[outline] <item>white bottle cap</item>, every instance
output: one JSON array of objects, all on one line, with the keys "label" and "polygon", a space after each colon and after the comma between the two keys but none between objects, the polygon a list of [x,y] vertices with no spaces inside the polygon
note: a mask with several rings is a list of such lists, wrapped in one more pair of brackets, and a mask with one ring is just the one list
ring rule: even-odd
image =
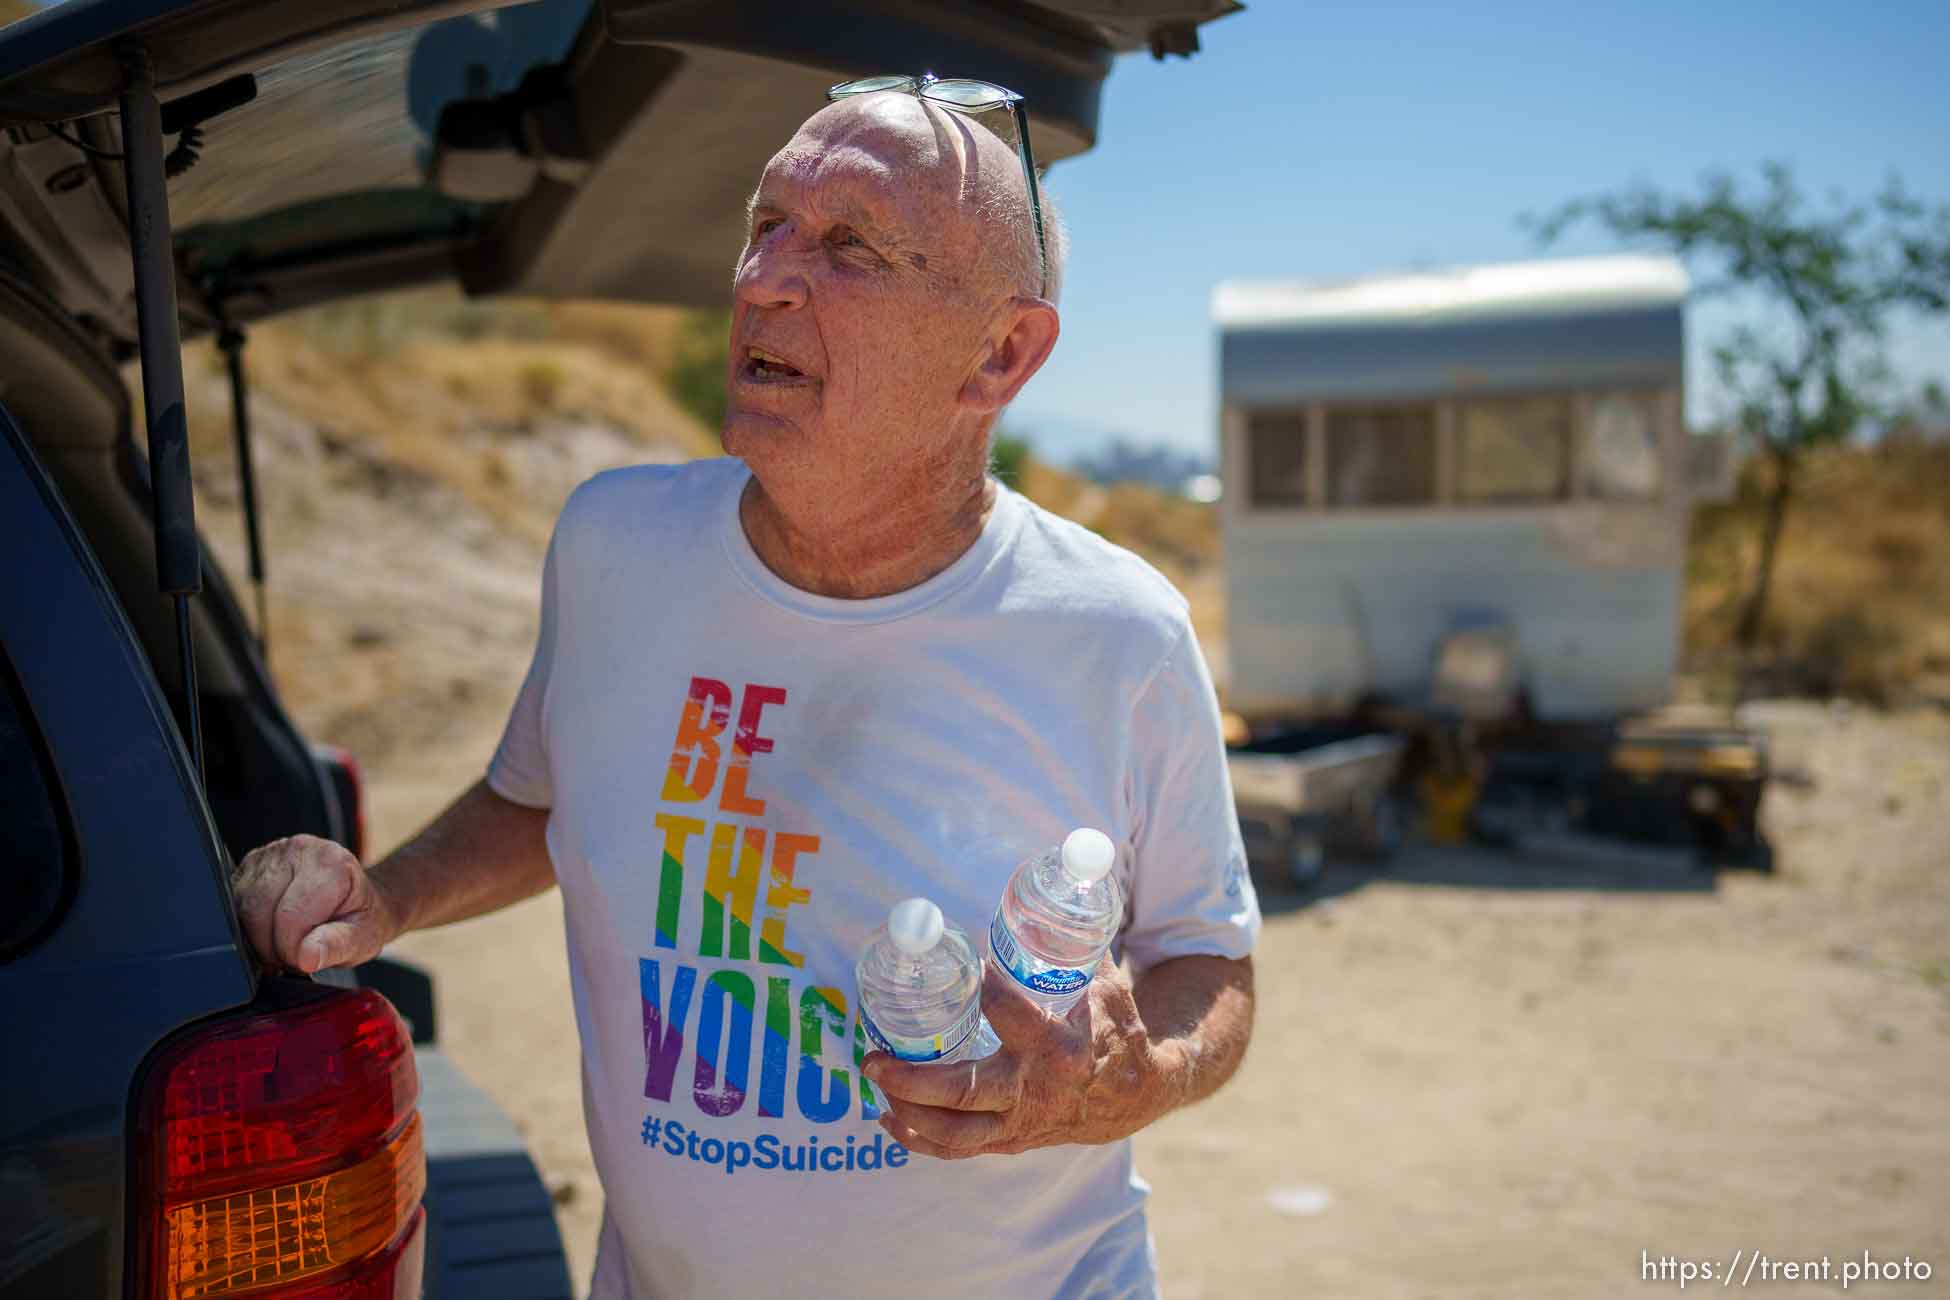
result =
[{"label": "white bottle cap", "polygon": [[890,938],[901,952],[910,956],[920,956],[932,950],[941,940],[944,930],[944,918],[938,906],[926,898],[911,898],[896,904],[890,911],[887,924]]},{"label": "white bottle cap", "polygon": [[1073,877],[1085,883],[1094,883],[1108,874],[1114,862],[1115,848],[1110,838],[1101,831],[1087,827],[1073,830],[1065,839],[1061,848],[1061,857],[1065,870]]}]

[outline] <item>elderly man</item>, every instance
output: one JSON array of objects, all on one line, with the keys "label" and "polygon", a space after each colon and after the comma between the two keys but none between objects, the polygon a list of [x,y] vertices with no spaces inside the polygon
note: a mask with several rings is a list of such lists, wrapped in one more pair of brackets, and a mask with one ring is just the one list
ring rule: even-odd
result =
[{"label": "elderly man", "polygon": [[[971,116],[916,97],[912,87],[840,100],[812,117],[764,169],[736,273],[723,460],[611,470],[581,485],[564,508],[547,554],[536,655],[485,779],[392,856],[368,870],[327,842],[301,836],[255,850],[239,869],[243,921],[260,953],[305,971],[361,961],[403,931],[471,917],[561,885],[590,1136],[607,1199],[594,1296],[1149,1296],[1156,1280],[1129,1136],[1165,1113],[1213,1093],[1237,1067],[1250,1031],[1256,910],[1230,801],[1215,697],[1180,596],[1143,561],[1036,507],[986,474],[993,423],[1049,355],[1059,332],[1016,155]],[[967,931],[981,933],[1015,864],[1081,825],[1110,833],[1127,916],[1118,951],[1065,1018],[1051,1017],[989,966],[983,1005],[1003,1047],[975,1064],[915,1064],[870,1051],[859,1022],[853,962],[894,901],[925,895]]]}]

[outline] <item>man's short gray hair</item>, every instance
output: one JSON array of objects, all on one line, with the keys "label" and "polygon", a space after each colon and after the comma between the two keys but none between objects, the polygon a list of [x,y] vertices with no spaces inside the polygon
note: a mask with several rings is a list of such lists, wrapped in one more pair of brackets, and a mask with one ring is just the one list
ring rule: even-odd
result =
[{"label": "man's short gray hair", "polygon": [[1068,248],[1068,232],[1057,203],[1038,175],[1038,186],[1049,265],[1046,290],[1040,272],[1034,222],[1023,188],[1015,183],[1013,174],[1006,184],[998,178],[982,185],[975,197],[985,228],[985,260],[1012,292],[1031,297],[1041,296],[1058,303]]}]

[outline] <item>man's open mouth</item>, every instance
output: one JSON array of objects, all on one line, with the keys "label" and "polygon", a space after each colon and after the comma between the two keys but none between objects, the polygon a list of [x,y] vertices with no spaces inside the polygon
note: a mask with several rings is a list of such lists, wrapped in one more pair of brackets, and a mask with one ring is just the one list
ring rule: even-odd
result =
[{"label": "man's open mouth", "polygon": [[741,371],[743,377],[758,382],[781,382],[807,378],[803,372],[779,355],[757,347],[748,347]]}]

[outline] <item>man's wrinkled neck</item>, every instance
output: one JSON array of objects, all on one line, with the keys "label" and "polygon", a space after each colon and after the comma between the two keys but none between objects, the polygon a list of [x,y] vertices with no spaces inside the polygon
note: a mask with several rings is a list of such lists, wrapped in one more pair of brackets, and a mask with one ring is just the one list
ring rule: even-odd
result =
[{"label": "man's wrinkled neck", "polygon": [[810,594],[843,599],[864,599],[892,595],[918,586],[946,569],[978,542],[995,505],[998,486],[979,465],[952,476],[938,475],[838,495],[825,485],[794,491],[795,484],[766,484],[756,473],[747,483],[738,506],[747,539],[766,567],[789,584]]}]

